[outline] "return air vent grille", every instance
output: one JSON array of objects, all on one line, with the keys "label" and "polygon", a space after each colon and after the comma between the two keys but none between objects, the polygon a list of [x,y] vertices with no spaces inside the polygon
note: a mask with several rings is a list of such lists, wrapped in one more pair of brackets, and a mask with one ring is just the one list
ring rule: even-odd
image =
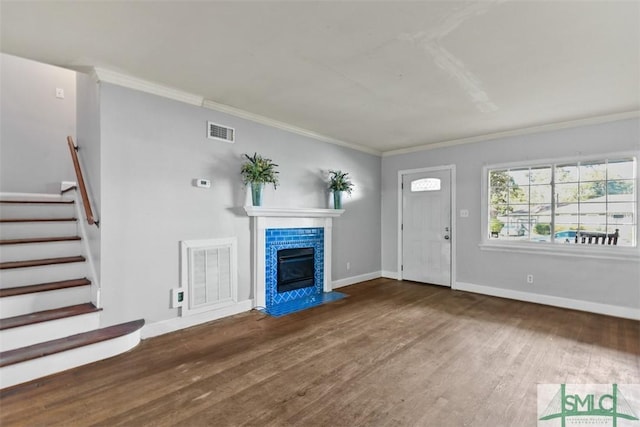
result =
[{"label": "return air vent grille", "polygon": [[213,310],[233,304],[237,302],[237,243],[236,238],[227,238],[225,239],[213,239],[185,241],[181,242],[181,260],[182,266],[181,283],[182,289],[186,291],[187,303],[181,307],[181,316]]},{"label": "return air vent grille", "polygon": [[208,138],[218,140],[225,141],[231,143],[235,143],[235,129],[217,124],[209,121],[208,124]]}]

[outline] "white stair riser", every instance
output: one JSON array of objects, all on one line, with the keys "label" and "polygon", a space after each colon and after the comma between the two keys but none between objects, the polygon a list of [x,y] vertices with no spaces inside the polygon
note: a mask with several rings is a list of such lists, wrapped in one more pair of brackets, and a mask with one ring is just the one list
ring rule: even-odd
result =
[{"label": "white stair riser", "polygon": [[75,204],[4,204],[0,203],[0,218],[8,219],[19,218],[66,218],[75,216]]},{"label": "white stair riser", "polygon": [[75,287],[43,292],[0,298],[0,317],[6,318],[29,314],[35,312],[64,307],[79,304],[91,302],[91,293],[90,286],[79,286]]},{"label": "white stair riser", "polygon": [[64,257],[82,255],[83,247],[81,241],[76,240],[74,241],[68,241],[26,244],[4,245],[0,246],[0,260],[3,262],[20,261],[38,259]]},{"label": "white stair riser", "polygon": [[46,266],[0,270],[0,288],[4,289],[14,287],[44,283],[87,277],[87,269],[86,262],[74,262],[76,263],[59,264]]},{"label": "white stair riser", "polygon": [[117,355],[125,352],[136,346],[140,340],[140,331],[139,330],[130,334],[110,340],[43,357],[12,365],[7,366],[0,368],[0,388],[5,388],[80,366]]},{"label": "white stair riser", "polygon": [[69,193],[64,195],[57,193],[32,193],[10,192],[0,192],[0,200],[31,200],[29,201],[38,200],[54,201],[67,200],[73,200],[73,196]]},{"label": "white stair riser", "polygon": [[27,238],[50,237],[78,235],[78,228],[76,222],[39,222],[17,223],[0,223],[0,238],[4,240],[9,239],[22,239]]},{"label": "white stair riser", "polygon": [[76,334],[90,331],[99,328],[100,319],[99,312],[74,316],[13,328],[7,329],[0,331],[0,351],[5,351],[65,337]]}]

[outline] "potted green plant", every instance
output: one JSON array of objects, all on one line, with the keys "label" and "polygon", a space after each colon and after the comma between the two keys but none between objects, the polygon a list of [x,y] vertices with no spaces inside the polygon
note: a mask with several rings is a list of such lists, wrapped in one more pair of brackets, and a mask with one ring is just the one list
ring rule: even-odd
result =
[{"label": "potted green plant", "polygon": [[504,226],[504,223],[499,220],[496,218],[491,218],[490,222],[490,226],[491,236],[496,238],[498,237],[500,232]]},{"label": "potted green plant", "polygon": [[253,206],[261,206],[262,194],[262,190],[265,183],[271,183],[276,190],[278,183],[278,172],[276,169],[277,165],[271,159],[265,158],[255,152],[253,156],[246,154],[242,155],[248,160],[242,164],[241,173],[245,184],[251,184],[252,200]]},{"label": "potted green plant", "polygon": [[334,208],[337,209],[342,209],[342,193],[345,192],[351,195],[353,188],[353,184],[348,177],[348,173],[337,170],[329,170],[330,176],[329,189],[333,192]]}]

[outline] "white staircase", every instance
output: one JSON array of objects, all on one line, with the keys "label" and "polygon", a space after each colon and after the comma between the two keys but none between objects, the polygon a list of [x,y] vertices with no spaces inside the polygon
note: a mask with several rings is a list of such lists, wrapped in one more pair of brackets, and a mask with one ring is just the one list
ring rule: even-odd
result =
[{"label": "white staircase", "polygon": [[96,297],[99,293],[92,281],[78,217],[79,211],[74,191],[70,196],[9,194],[0,194],[0,388],[5,388],[121,353],[134,347],[140,340],[140,329],[145,322],[140,320],[100,329],[100,310]]}]

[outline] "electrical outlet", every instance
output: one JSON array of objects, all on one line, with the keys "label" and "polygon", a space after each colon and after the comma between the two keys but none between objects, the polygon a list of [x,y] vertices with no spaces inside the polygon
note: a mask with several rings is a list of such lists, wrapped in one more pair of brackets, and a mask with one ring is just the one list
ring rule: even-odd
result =
[{"label": "electrical outlet", "polygon": [[348,271],[350,270],[350,262],[347,262],[346,265],[347,272]]},{"label": "electrical outlet", "polygon": [[184,302],[185,296],[185,292],[184,288],[174,288],[172,289],[171,290],[171,308],[175,308],[182,307]]},{"label": "electrical outlet", "polygon": [[528,274],[526,278],[528,284],[533,284],[534,282],[534,278],[532,274]]}]

